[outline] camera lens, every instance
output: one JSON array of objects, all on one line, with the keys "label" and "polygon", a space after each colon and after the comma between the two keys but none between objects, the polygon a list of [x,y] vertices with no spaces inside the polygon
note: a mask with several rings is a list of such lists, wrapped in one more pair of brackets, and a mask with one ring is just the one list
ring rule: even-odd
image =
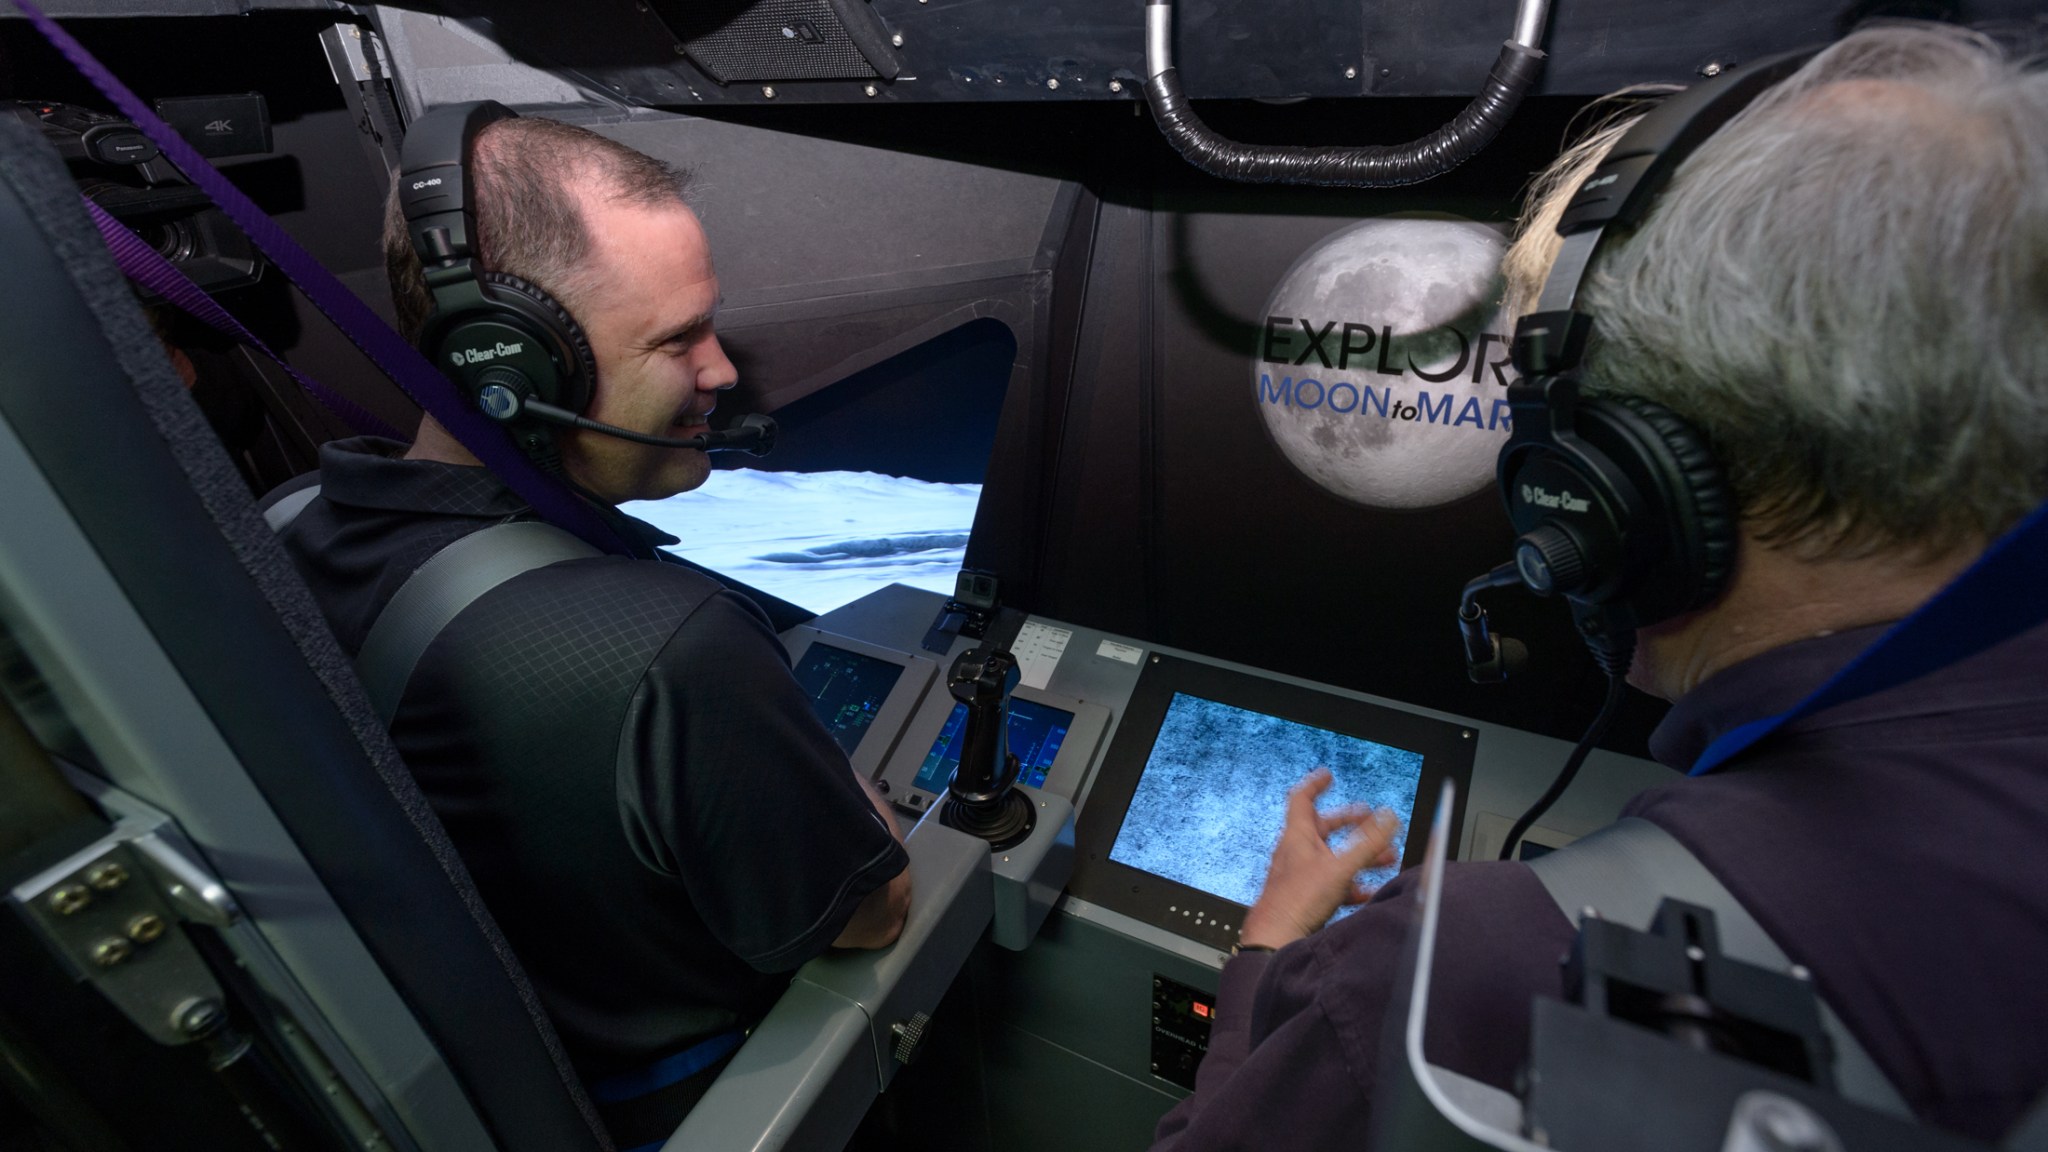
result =
[{"label": "camera lens", "polygon": [[137,234],[161,255],[174,263],[190,259],[197,251],[197,238],[192,231],[189,221],[180,218],[166,221],[141,223],[136,228]]}]

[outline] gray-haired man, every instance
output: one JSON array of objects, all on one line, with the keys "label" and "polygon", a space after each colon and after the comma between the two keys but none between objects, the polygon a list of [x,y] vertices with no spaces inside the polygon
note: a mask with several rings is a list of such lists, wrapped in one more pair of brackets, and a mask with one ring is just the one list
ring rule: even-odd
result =
[{"label": "gray-haired man", "polygon": [[[1930,596],[2048,494],[2048,75],[1957,28],[1888,25],[1854,33],[1759,99],[1688,158],[1637,231],[1606,250],[1580,297],[1598,323],[1582,372],[1588,393],[1646,397],[1680,414],[1705,434],[1727,472],[1742,517],[1735,576],[1712,604],[1641,632],[1630,682],[1676,704],[1651,741],[1660,761],[1684,768],[1721,732],[1791,706]],[[1786,952],[1813,972],[1817,990],[1921,1119],[1983,1139],[2000,1139],[2048,1082],[2048,882],[2048,698],[2038,629],[1907,685],[1811,715],[1713,775],[1649,791],[1628,806],[1690,850]],[[1407,915],[1381,903],[1319,930],[1391,833],[1355,813],[1315,814],[1313,777],[1296,798],[1264,892],[1223,975],[1215,1034],[1194,1095],[1163,1120],[1156,1149],[1308,1149],[1355,1145],[1365,1137]],[[1473,862],[1447,868],[1428,1053],[1432,1061],[1505,1089],[1527,1053],[1531,996],[1561,994],[1558,963],[1575,931],[1526,864]],[[1564,203],[1627,125],[1583,143],[1540,183],[1508,265],[1511,294],[1527,305],[1556,255],[1555,225]],[[1354,823],[1363,832],[1336,854],[1323,836]]]}]

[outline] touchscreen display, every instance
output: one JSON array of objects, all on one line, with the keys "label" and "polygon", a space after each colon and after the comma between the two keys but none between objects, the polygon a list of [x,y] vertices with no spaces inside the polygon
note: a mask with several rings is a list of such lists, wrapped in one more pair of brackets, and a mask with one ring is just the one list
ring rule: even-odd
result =
[{"label": "touchscreen display", "polygon": [[[1042,786],[1073,721],[1073,713],[1012,696],[1009,706],[1007,738],[1010,752],[1018,757],[1020,767],[1018,783],[1035,787]],[[959,761],[959,744],[964,735],[968,707],[957,702],[921,767],[913,786],[933,793],[944,792]]]},{"label": "touchscreen display", "polygon": [[813,710],[844,751],[851,756],[903,672],[902,665],[814,641],[794,670],[796,680],[811,700]]},{"label": "touchscreen display", "polygon": [[[1247,906],[1256,901],[1283,824],[1288,791],[1317,765],[1330,767],[1334,782],[1317,803],[1320,810],[1358,803],[1393,809],[1404,825],[1394,845],[1397,860],[1403,851],[1424,761],[1418,753],[1177,692],[1173,696],[1109,855],[1111,860]],[[1369,886],[1391,880],[1397,866],[1360,875]]]}]

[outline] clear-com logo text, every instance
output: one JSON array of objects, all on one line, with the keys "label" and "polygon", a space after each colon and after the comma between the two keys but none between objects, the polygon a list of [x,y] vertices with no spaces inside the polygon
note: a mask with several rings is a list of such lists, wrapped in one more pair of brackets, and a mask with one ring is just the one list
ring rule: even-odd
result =
[{"label": "clear-com logo text", "polygon": [[510,343],[498,342],[495,346],[478,349],[462,349],[451,352],[451,360],[456,366],[471,365],[488,362],[506,356],[516,355],[523,351],[523,343]]},{"label": "clear-com logo text", "polygon": [[1522,484],[1520,490],[1523,502],[1538,508],[1554,509],[1577,513],[1587,512],[1590,508],[1590,499],[1575,497],[1568,489],[1556,494],[1551,493],[1541,486]]}]

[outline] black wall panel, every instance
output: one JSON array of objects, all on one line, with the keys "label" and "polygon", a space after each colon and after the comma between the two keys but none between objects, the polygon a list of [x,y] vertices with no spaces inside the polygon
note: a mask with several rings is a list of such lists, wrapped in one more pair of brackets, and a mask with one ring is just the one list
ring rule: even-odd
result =
[{"label": "black wall panel", "polygon": [[[499,41],[517,59],[581,79],[587,87],[639,104],[674,107],[840,103],[869,106],[905,102],[1138,102],[1145,69],[1143,0],[982,0],[974,3],[870,0],[869,8],[892,39],[903,70],[894,80],[801,80],[802,69],[724,85],[682,55],[680,43],[750,10],[747,0],[659,1],[595,0],[577,5],[573,20],[552,0],[421,0],[405,5],[490,22]],[[1290,99],[1302,97],[1471,96],[1477,92],[1516,19],[1516,0],[1282,0],[1181,0],[1175,6],[1174,60],[1193,99]],[[1640,82],[1685,83],[1710,64],[1728,65],[1837,35],[1869,15],[1905,15],[1977,21],[2034,19],[2039,6],[2028,0],[1554,0],[1545,48],[1551,55],[1537,92],[1584,97]]]}]

